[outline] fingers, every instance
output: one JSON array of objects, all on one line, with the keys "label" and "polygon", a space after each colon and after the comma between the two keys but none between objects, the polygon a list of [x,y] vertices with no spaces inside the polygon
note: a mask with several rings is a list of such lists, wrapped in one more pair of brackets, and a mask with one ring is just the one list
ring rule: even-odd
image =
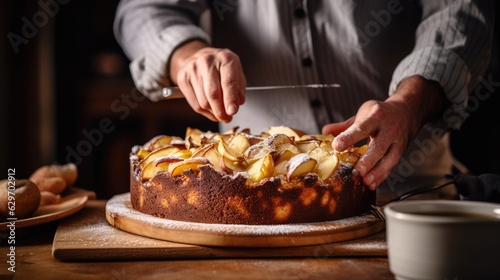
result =
[{"label": "fingers", "polygon": [[[389,141],[383,141],[375,145],[370,145],[365,153],[358,161],[355,166],[355,169],[359,171],[362,177],[364,182],[371,190],[375,190],[388,176],[393,167],[397,164],[401,155],[401,150],[396,144],[392,143],[387,144]],[[374,143],[377,140],[373,140]]]},{"label": "fingers", "polygon": [[376,129],[373,125],[371,120],[367,118],[362,120],[350,121],[347,123],[353,123],[349,127],[335,137],[334,141],[332,143],[333,148],[339,151],[342,151],[369,137],[370,135],[374,134]]},{"label": "fingers", "polygon": [[204,74],[201,78],[203,84],[202,88],[197,90],[196,94],[199,100],[204,101],[200,103],[201,107],[205,110],[212,112],[216,119],[220,121],[225,121],[227,122],[231,120],[231,118],[226,112],[223,102],[223,89],[220,83],[213,81],[220,81],[221,77],[218,70],[214,64],[217,62],[207,61],[202,64],[202,70]]},{"label": "fingers", "polygon": [[354,121],[354,117],[351,117],[351,118],[343,122],[338,123],[334,123],[325,125],[322,129],[322,133],[325,134],[331,134],[335,136],[337,136],[344,131],[350,126],[351,126]]},{"label": "fingers", "polygon": [[225,110],[224,113],[229,116],[236,114],[240,105],[242,104],[240,100],[242,94],[241,89],[242,91],[246,87],[246,83],[242,74],[243,73],[238,57],[234,58],[232,54],[227,52],[221,51],[220,54],[222,57],[222,62],[220,66],[220,78],[223,96],[223,102],[224,108],[221,108],[221,110]]},{"label": "fingers", "polygon": [[[205,96],[203,87],[203,83],[201,83],[200,79],[193,79],[189,76],[191,72],[196,72],[196,70],[187,71],[189,70],[185,69],[178,73],[177,81],[178,85],[182,92],[186,100],[193,110],[198,113],[204,116],[212,121],[217,122],[218,120],[214,115],[210,109],[208,100]],[[192,67],[195,68],[194,64]]]},{"label": "fingers", "polygon": [[[240,101],[239,105],[241,105],[245,103],[246,96],[245,98],[246,92],[246,88],[247,86],[246,79],[243,73],[243,71],[241,68],[240,74],[240,83],[242,86],[240,87],[239,96],[239,101]],[[241,67],[241,65],[239,66]]]},{"label": "fingers", "polygon": [[[182,90],[189,105],[192,107],[194,111],[204,116],[212,121],[216,122],[220,121],[214,115],[211,110],[207,110],[203,108],[200,104],[200,102],[203,104],[208,104],[208,101],[204,102],[199,100],[197,97],[195,92],[200,92],[198,91],[192,90],[190,86],[189,89],[183,90]],[[202,96],[200,96],[200,100],[201,99],[207,100]]]},{"label": "fingers", "polygon": [[245,92],[246,82],[239,59],[231,50],[223,49],[206,48],[201,51],[197,52],[194,56],[179,72],[177,78],[178,84],[190,105],[196,112],[201,114],[213,121],[218,121],[227,122],[231,121],[233,115],[237,113],[239,106],[243,104],[245,100]]},{"label": "fingers", "polygon": [[366,139],[369,141],[367,150],[360,159],[356,162],[355,167],[363,178],[364,183],[372,190],[376,189],[388,176],[391,170],[398,162],[408,142],[408,126],[402,117],[403,113],[399,107],[392,103],[373,101],[367,101],[359,109],[356,116],[342,123],[332,124],[328,125],[323,128],[323,132],[339,133],[332,142],[332,146],[335,150],[342,151],[347,149]]}]

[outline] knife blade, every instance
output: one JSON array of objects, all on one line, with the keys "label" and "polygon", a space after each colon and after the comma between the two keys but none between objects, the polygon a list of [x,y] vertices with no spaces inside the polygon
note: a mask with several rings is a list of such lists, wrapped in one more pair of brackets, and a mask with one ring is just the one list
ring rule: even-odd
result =
[{"label": "knife blade", "polygon": [[[258,91],[271,90],[294,89],[301,89],[310,88],[314,89],[331,88],[339,88],[342,86],[339,84],[308,84],[304,85],[291,85],[269,86],[260,86],[246,87],[246,91]],[[160,91],[156,92],[150,95],[150,99],[159,101],[160,100],[170,99],[185,98],[181,91],[178,87],[165,87]]]}]

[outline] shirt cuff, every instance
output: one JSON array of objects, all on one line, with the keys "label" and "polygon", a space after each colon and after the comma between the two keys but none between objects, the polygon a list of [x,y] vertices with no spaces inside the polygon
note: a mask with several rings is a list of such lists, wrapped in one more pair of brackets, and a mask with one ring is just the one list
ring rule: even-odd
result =
[{"label": "shirt cuff", "polygon": [[130,65],[130,69],[136,88],[146,96],[153,101],[158,101],[160,92],[163,87],[171,84],[167,67],[171,56],[177,47],[186,42],[197,39],[210,43],[210,37],[200,28],[195,26],[185,25],[176,25],[163,30],[160,34],[153,39],[144,53],[133,60]]},{"label": "shirt cuff", "polygon": [[404,59],[397,67],[394,72],[389,90],[389,95],[393,94],[402,80],[417,75],[429,80],[437,82],[441,85],[445,95],[450,104],[443,116],[447,127],[454,129],[459,129],[467,114],[466,110],[470,88],[469,87],[471,79],[471,72],[463,60],[453,51],[440,47],[427,47],[413,52]]}]

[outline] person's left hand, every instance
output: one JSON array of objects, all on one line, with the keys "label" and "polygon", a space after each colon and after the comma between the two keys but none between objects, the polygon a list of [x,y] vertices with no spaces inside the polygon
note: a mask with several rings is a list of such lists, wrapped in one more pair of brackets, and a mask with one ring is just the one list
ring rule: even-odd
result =
[{"label": "person's left hand", "polygon": [[363,140],[368,139],[368,148],[365,153],[355,165],[355,169],[359,171],[365,184],[372,190],[376,189],[388,176],[392,168],[396,165],[411,139],[428,119],[441,109],[444,98],[439,87],[435,84],[418,76],[414,76],[403,81],[394,94],[384,101],[371,100],[364,103],[359,109],[356,115],[343,122],[325,125],[322,131],[324,135],[330,133],[336,136],[332,144],[334,149],[342,151]]}]

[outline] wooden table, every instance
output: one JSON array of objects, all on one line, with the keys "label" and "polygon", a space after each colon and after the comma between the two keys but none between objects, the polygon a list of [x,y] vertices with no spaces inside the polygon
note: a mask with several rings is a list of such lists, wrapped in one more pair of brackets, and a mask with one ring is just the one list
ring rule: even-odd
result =
[{"label": "wooden table", "polygon": [[[0,247],[0,279],[115,279],[119,280],[138,279],[282,279],[288,280],[299,279],[395,279],[389,270],[387,257],[342,257],[320,258],[311,257],[281,258],[244,258],[161,260],[95,261],[75,262],[64,262],[54,259],[52,255],[52,246],[58,221],[30,228],[16,230],[16,262],[15,273],[9,272],[7,260],[9,251],[9,246],[4,238]],[[90,200],[82,211],[86,211],[92,208],[101,208],[104,212],[105,200]]]}]

